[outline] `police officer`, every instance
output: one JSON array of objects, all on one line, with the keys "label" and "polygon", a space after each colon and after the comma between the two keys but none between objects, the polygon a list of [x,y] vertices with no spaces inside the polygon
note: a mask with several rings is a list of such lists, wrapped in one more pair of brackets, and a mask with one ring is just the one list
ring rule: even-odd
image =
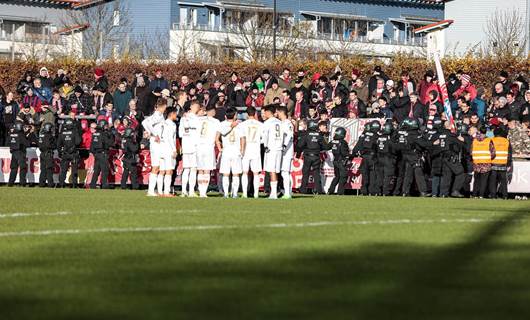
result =
[{"label": "police officer", "polygon": [[431,145],[427,149],[426,159],[428,163],[428,169],[427,171],[430,177],[431,181],[431,192],[433,197],[440,197],[440,186],[442,174],[442,154],[439,143],[439,136],[442,129],[443,131],[443,121],[439,118],[435,118],[432,122],[432,127],[427,129],[425,132],[424,137]]},{"label": "police officer", "polygon": [[331,149],[333,156],[334,177],[328,191],[328,194],[334,194],[338,184],[338,189],[336,194],[340,195],[344,195],[345,186],[344,186],[347,180],[348,174],[346,163],[349,157],[350,152],[349,147],[345,140],[346,134],[346,130],[342,127],[340,127],[335,130],[334,138],[331,143]]},{"label": "police officer", "polygon": [[392,193],[391,185],[395,170],[395,163],[396,165],[395,157],[393,153],[392,142],[392,135],[395,130],[391,121],[387,121],[383,126],[381,132],[376,141],[377,149],[376,176],[377,185],[376,190],[378,194],[382,194],[384,196],[388,196]]},{"label": "police officer", "polygon": [[314,190],[319,194],[324,194],[320,177],[320,169],[321,165],[320,152],[327,149],[328,147],[323,133],[319,132],[318,122],[312,120],[307,123],[307,131],[301,131],[297,145],[297,149],[302,152],[304,158],[302,170],[303,176],[300,191],[302,193],[307,193],[307,186],[309,179],[309,175],[312,170],[314,170]]},{"label": "police officer", "polygon": [[131,185],[134,190],[138,189],[137,169],[138,155],[138,151],[139,149],[134,132],[133,128],[126,128],[124,132],[123,137],[121,143],[123,154],[123,158],[122,162],[123,166],[123,170],[121,182],[121,188],[126,189],[127,180],[128,180],[130,174]]},{"label": "police officer", "polygon": [[78,147],[82,140],[81,136],[75,126],[74,120],[69,118],[64,121],[62,128],[62,131],[59,136],[57,142],[57,147],[61,160],[59,182],[59,186],[64,189],[66,176],[69,169],[71,169],[72,185],[73,188],[77,188],[78,178],[79,152]]},{"label": "police officer", "polygon": [[107,129],[108,124],[106,120],[103,119],[98,122],[96,131],[92,135],[92,140],[90,150],[94,157],[94,169],[92,178],[90,184],[90,189],[95,189],[99,177],[101,174],[101,189],[107,189],[109,185],[108,184],[109,164],[108,162],[109,150],[112,145],[113,141],[109,131]]},{"label": "police officer", "polygon": [[471,183],[473,176],[473,163],[471,151],[472,150],[473,138],[469,134],[469,125],[463,123],[458,126],[458,137],[463,137],[463,144],[460,153],[460,157],[464,170],[464,177],[465,177],[462,190],[465,197],[471,197]]},{"label": "police officer", "polygon": [[45,187],[46,185],[50,188],[53,188],[54,184],[53,175],[54,164],[53,153],[56,146],[56,141],[53,132],[53,127],[52,123],[45,123],[42,128],[39,134],[38,141],[38,145],[40,152],[40,166],[39,187]]},{"label": "police officer", "polygon": [[425,177],[423,171],[423,151],[429,146],[429,142],[421,138],[419,130],[419,124],[417,119],[409,118],[403,119],[402,129],[398,131],[398,133],[395,138],[394,145],[396,149],[400,153],[403,160],[403,182],[401,192],[403,196],[409,196],[412,184],[415,182],[422,197],[431,196],[427,192]]},{"label": "police officer", "polygon": [[379,120],[374,120],[366,126],[364,132],[359,139],[352,152],[352,156],[361,156],[362,160],[360,170],[362,177],[361,195],[377,194],[376,188],[377,184],[376,177],[376,172],[375,168],[377,159],[376,156],[378,134],[381,127]]},{"label": "police officer", "polygon": [[26,150],[30,145],[30,144],[24,131],[24,124],[20,121],[16,121],[13,126],[10,132],[8,139],[10,150],[12,157],[11,156],[10,174],[8,184],[11,188],[14,184],[19,170],[20,168],[19,183],[22,186],[26,186],[27,163],[26,160]]},{"label": "police officer", "polygon": [[[451,123],[447,120],[444,124],[445,128],[440,132],[439,139],[439,145],[442,156],[442,175],[440,193],[442,197],[447,197],[450,195],[451,197],[462,198],[463,196],[459,191],[462,187],[465,179],[464,172],[464,168],[461,162],[460,156],[462,149],[464,146],[463,141],[464,139],[451,132]],[[450,194],[451,184],[454,178],[452,186],[452,191]]]}]

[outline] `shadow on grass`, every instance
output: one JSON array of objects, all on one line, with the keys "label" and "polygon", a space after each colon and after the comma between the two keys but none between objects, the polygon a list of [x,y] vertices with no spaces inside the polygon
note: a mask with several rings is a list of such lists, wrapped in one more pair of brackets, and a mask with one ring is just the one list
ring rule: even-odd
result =
[{"label": "shadow on grass", "polygon": [[238,260],[228,258],[221,260],[198,254],[196,259],[184,258],[195,253],[193,248],[180,248],[174,252],[156,253],[138,250],[136,254],[108,256],[98,260],[89,273],[66,273],[61,277],[66,261],[56,262],[55,256],[68,257],[78,265],[94,263],[91,256],[83,256],[79,252],[90,251],[91,243],[83,242],[84,248],[64,245],[59,255],[26,259],[23,264],[1,263],[0,273],[15,267],[23,272],[41,264],[45,272],[34,279],[36,283],[0,288],[0,319],[124,319],[306,319],[528,319],[530,312],[530,244],[503,244],[497,240],[528,213],[519,211],[510,214],[504,219],[486,226],[464,243],[451,247],[420,246],[403,243],[377,243],[355,248],[340,248],[336,252],[326,251],[297,252],[284,257]]}]

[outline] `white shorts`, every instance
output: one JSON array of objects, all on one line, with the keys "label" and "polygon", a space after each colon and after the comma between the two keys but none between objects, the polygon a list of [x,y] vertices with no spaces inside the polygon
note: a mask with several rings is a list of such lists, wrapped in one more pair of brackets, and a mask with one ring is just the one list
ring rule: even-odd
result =
[{"label": "white shorts", "polygon": [[222,154],[220,164],[220,168],[219,172],[222,174],[241,174],[242,172],[242,161],[241,157],[236,155],[234,156],[223,156]]},{"label": "white shorts", "polygon": [[195,153],[189,153],[187,154],[183,154],[182,156],[183,168],[197,168],[197,154]]},{"label": "white shorts", "polygon": [[197,153],[197,169],[200,170],[215,170],[216,168],[216,164],[215,151],[214,147],[210,147],[212,148],[207,148],[201,149],[200,147]]},{"label": "white shorts", "polygon": [[159,167],[160,165],[161,152],[161,148],[159,144],[151,144],[150,147],[150,152],[151,166],[154,167]]},{"label": "white shorts", "polygon": [[248,172],[250,171],[254,173],[260,173],[262,170],[262,166],[261,159],[259,158],[253,158],[243,157],[242,162],[243,172]]},{"label": "white shorts", "polygon": [[270,151],[267,153],[265,153],[264,160],[264,171],[267,172],[274,172],[278,173],[281,171],[282,153],[281,151]]},{"label": "white shorts", "polygon": [[164,154],[166,155],[162,155],[160,159],[160,170],[165,171],[171,170],[175,170],[176,164],[176,159],[171,156],[173,155],[169,154]]},{"label": "white shorts", "polygon": [[288,154],[290,155],[283,155],[282,159],[281,170],[281,171],[290,172],[291,172],[293,156],[293,155]]}]

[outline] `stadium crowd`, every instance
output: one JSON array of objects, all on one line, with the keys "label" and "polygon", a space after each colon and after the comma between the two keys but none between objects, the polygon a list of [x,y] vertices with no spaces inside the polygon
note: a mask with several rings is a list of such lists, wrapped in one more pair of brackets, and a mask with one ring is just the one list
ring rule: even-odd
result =
[{"label": "stadium crowd", "polygon": [[[37,75],[27,71],[17,85],[16,92],[6,92],[0,85],[0,146],[9,146],[13,157],[9,185],[13,185],[20,168],[20,184],[26,185],[25,147],[41,148],[41,171],[40,186],[54,187],[49,167],[53,167],[52,150],[58,150],[62,162],[58,187],[65,187],[66,170],[76,171],[80,160],[93,153],[96,160],[96,173],[103,172],[102,188],[108,187],[106,173],[108,169],[104,151],[110,148],[124,149],[134,188],[138,188],[135,163],[139,149],[149,149],[153,136],[142,124],[162,105],[165,117],[176,124],[177,131],[195,104],[194,115],[232,121],[235,126],[249,118],[248,110],[252,110],[250,118],[260,122],[265,120],[262,115],[266,109],[270,113],[266,118],[277,117],[276,110],[284,110],[293,130],[294,157],[304,156],[304,179],[300,192],[307,192],[307,177],[311,169],[320,169],[321,160],[306,161],[322,151],[333,150],[336,179],[328,193],[344,193],[346,161],[356,155],[362,158],[361,171],[363,175],[361,194],[442,196],[507,197],[507,182],[512,156],[530,156],[530,92],[528,83],[522,74],[513,75],[501,70],[490,90],[476,87],[470,74],[460,71],[447,77],[447,87],[456,130],[452,128],[444,112],[441,91],[436,74],[429,69],[418,82],[410,77],[408,71],[403,71],[399,79],[390,79],[378,65],[370,75],[364,75],[355,69],[348,73],[337,68],[331,76],[318,73],[310,75],[299,69],[294,75],[287,67],[277,76],[266,70],[256,75],[240,75],[234,71],[224,83],[215,70],[207,70],[194,80],[185,75],[174,81],[166,79],[161,69],[150,76],[139,70],[132,75],[126,75],[117,83],[110,83],[103,69],[95,68],[93,83],[73,83],[66,70],[58,70],[54,76],[43,66]],[[342,133],[329,137],[330,121],[334,118],[367,118],[380,120],[370,122],[353,150],[344,151]],[[190,189],[187,195],[194,194],[196,170],[189,173]],[[322,137],[316,150],[310,143],[311,131]],[[314,192],[324,193],[320,180],[316,178]],[[177,140],[176,165],[183,157]],[[198,176],[204,185],[204,174],[199,171]],[[271,184],[267,179],[266,188],[271,193]],[[261,153],[269,151],[262,145]],[[474,175],[473,193],[470,185]],[[74,187],[78,183],[74,173]],[[94,180],[90,187],[97,186]]]}]

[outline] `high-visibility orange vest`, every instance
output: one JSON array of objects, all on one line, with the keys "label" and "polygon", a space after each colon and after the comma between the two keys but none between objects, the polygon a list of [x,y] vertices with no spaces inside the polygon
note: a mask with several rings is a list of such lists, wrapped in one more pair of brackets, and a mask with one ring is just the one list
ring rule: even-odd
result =
[{"label": "high-visibility orange vest", "polygon": [[501,137],[494,137],[492,139],[495,149],[495,157],[492,161],[492,164],[501,165],[506,165],[508,162],[509,141],[507,138]]},{"label": "high-visibility orange vest", "polygon": [[473,140],[472,149],[472,155],[473,163],[476,164],[488,164],[492,163],[490,147],[491,140],[490,138],[486,138],[480,142],[477,138]]}]

